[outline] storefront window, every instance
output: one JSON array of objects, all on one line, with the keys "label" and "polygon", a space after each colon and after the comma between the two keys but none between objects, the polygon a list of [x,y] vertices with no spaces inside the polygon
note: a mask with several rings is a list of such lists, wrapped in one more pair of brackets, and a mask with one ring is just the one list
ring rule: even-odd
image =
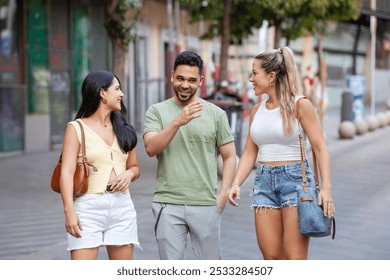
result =
[{"label": "storefront window", "polygon": [[357,30],[357,26],[352,24],[346,24],[340,23],[334,25],[334,28],[330,28],[328,35],[323,41],[323,45],[324,49],[328,49],[348,51],[352,52],[356,36]]},{"label": "storefront window", "polygon": [[16,18],[17,9],[16,0],[10,0],[8,1],[1,1],[0,4],[0,84],[15,84],[20,83],[20,64],[19,41],[18,30],[21,30],[19,25],[21,21],[17,21]]},{"label": "storefront window", "polygon": [[17,20],[21,13],[21,8],[17,6],[16,0],[10,0],[8,1],[0,1],[0,152],[19,150],[23,150],[24,128],[24,113],[25,87],[21,84],[20,49],[20,41],[21,20]]}]

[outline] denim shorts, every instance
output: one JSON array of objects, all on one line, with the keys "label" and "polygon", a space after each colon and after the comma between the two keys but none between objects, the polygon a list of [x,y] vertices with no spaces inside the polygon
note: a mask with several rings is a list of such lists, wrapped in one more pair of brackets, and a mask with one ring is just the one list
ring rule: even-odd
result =
[{"label": "denim shorts", "polygon": [[[257,162],[256,169],[256,173],[252,196],[252,207],[257,208],[269,208],[280,209],[287,206],[297,206],[297,188],[302,188],[302,181],[301,162],[298,162],[290,164],[277,166],[267,166]],[[313,173],[307,161],[305,161],[305,167],[307,180],[309,187],[314,187],[315,183]]]},{"label": "denim shorts", "polygon": [[75,199],[74,204],[75,209],[82,225],[81,238],[75,238],[67,232],[68,250],[88,248],[94,248],[106,245],[124,245],[133,244],[139,247],[137,228],[136,212],[129,192],[124,193],[120,192],[107,192],[96,194],[87,194]]}]

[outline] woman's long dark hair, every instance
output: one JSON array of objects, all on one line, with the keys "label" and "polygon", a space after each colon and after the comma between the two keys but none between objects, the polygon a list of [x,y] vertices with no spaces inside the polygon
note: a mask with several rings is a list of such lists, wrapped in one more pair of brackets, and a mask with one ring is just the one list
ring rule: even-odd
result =
[{"label": "woman's long dark hair", "polygon": [[[107,90],[113,83],[115,77],[121,86],[120,80],[112,73],[107,71],[96,71],[98,72],[93,72],[87,75],[82,84],[82,102],[75,118],[89,117],[91,115],[96,111],[100,104],[101,100],[100,89]],[[121,108],[120,112],[112,112],[110,116],[114,131],[121,149],[125,153],[130,151],[137,145],[137,135],[133,126],[126,121],[127,110],[122,101],[121,104]]]}]

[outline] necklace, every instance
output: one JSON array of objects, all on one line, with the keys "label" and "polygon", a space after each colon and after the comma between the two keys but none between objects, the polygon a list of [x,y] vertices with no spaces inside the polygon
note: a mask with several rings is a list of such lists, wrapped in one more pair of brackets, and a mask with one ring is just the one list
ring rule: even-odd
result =
[{"label": "necklace", "polygon": [[[101,124],[101,122],[93,118],[92,119],[99,124]],[[104,121],[103,124],[103,125],[106,129],[108,125],[108,123],[107,125]]]}]

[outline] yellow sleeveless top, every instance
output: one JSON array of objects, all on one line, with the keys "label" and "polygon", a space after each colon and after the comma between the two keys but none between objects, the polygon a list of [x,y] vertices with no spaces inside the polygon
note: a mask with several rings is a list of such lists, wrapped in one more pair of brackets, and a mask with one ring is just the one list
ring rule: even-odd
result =
[{"label": "yellow sleeveless top", "polygon": [[[114,169],[117,176],[126,171],[126,162],[128,157],[128,153],[123,153],[120,148],[116,136],[111,147],[96,133],[90,128],[80,119],[84,129],[86,149],[86,156],[89,163],[97,168],[96,172],[92,166],[89,166],[89,180],[88,194],[104,193],[109,180],[112,169]],[[79,142],[81,143],[81,131],[79,126],[75,120],[68,123],[75,128]]]}]

